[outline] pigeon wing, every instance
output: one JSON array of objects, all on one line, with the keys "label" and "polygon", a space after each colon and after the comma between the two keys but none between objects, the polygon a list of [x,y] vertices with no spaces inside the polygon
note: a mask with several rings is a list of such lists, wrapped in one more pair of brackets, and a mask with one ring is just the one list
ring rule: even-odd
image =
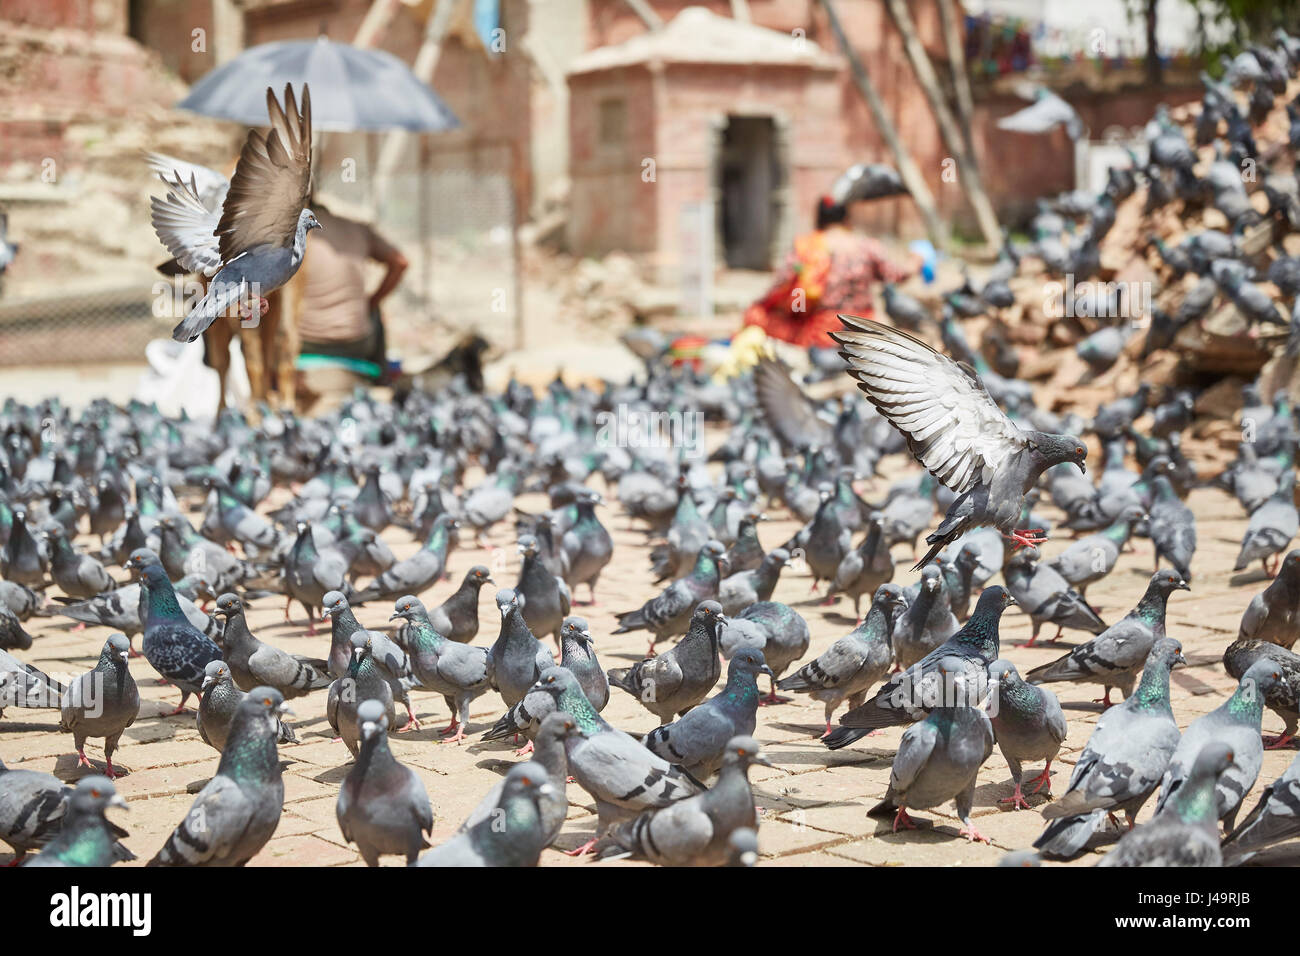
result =
[{"label": "pigeon wing", "polygon": [[1029,439],[1000,410],[974,372],[939,353],[918,338],[871,320],[840,314],[846,330],[830,334],[842,347],[840,354],[850,365],[849,371],[877,410],[903,434],[914,457],[948,488],[959,495],[982,483],[988,483],[996,472],[1029,446]]},{"label": "pigeon wing", "polygon": [[761,358],[754,371],[754,379],[758,400],[767,421],[787,448],[801,448],[813,445],[826,446],[833,442],[832,426],[818,417],[811,402],[790,376],[784,365],[772,358]]},{"label": "pigeon wing", "polygon": [[187,180],[174,173],[175,179],[163,178],[169,189],[166,197],[151,197],[151,223],[160,241],[187,272],[199,272],[210,277],[219,269],[222,261],[217,237],[215,233],[220,216],[220,212],[208,209],[201,200],[194,176]]},{"label": "pigeon wing", "polygon": [[284,109],[280,105],[271,89],[266,90],[270,128],[268,132],[250,130],[238,162],[216,231],[220,241],[221,261],[227,262],[258,245],[289,246],[295,238],[299,216],[310,195],[311,167],[311,113],[309,89],[304,84],[301,110],[297,108],[291,84],[286,84]]}]

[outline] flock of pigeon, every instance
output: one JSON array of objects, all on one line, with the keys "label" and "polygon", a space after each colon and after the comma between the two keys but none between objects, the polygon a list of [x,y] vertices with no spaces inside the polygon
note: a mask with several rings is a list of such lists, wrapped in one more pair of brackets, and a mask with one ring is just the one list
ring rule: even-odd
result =
[{"label": "flock of pigeon", "polygon": [[[1232,235],[1199,232],[1163,254],[1175,278],[1199,277],[1172,319],[1158,311],[1146,331],[1146,353],[1163,348],[1222,295],[1250,321],[1285,321],[1257,279],[1266,275],[1284,298],[1300,292],[1300,264],[1281,243],[1300,223],[1300,199],[1289,161],[1300,142],[1300,112],[1289,102],[1290,142],[1257,146],[1252,133],[1300,67],[1300,43],[1282,34],[1207,86],[1193,141],[1163,113],[1152,122],[1146,157],[1112,173],[1102,196],[1063,196],[1034,219],[1032,246],[1009,244],[978,290],[968,280],[944,296],[941,316],[892,285],[883,294],[889,324],[845,315],[835,349],[813,350],[807,381],[843,384],[838,397],[817,400],[774,359],[723,382],[672,360],[662,338],[643,328],[625,337],[646,368],[629,382],[570,387],[559,376],[539,394],[513,378],[502,393],[477,392],[461,377],[436,394],[414,389],[384,401],[363,393],[317,419],[265,410],[257,422],[227,410],[213,424],[98,400],[76,413],[59,402],[6,400],[0,415],[0,751],[6,724],[52,710],[86,774],[74,782],[0,762],[0,836],[23,865],[106,865],[136,858],[105,811],[124,806],[112,757],[136,720],[171,720],[197,694],[195,746],[219,751],[219,763],[149,865],[246,865],[274,836],[285,804],[284,763],[299,740],[290,701],[320,693],[338,757],[337,828],[369,866],[396,855],[411,865],[533,866],[566,826],[571,782],[596,809],[596,833],[569,853],[674,865],[754,865],[762,842],[750,768],[767,765],[757,715],[784,689],[825,705],[825,733],[807,748],[815,759],[888,727],[903,727],[884,799],[868,811],[895,832],[917,827],[910,813],[954,803],[964,837],[986,841],[971,819],[977,774],[997,747],[1013,778],[1010,813],[1052,789],[1051,770],[1070,734],[1057,693],[1098,684],[1103,711],[1043,815],[1041,835],[1007,862],[1071,859],[1118,837],[1101,866],[1239,864],[1300,832],[1300,760],[1256,793],[1266,747],[1293,746],[1300,710],[1300,551],[1286,552],[1300,525],[1294,498],[1296,424],[1289,396],[1245,388],[1240,454],[1217,478],[1201,475],[1182,449],[1196,394],[1144,385],[1082,418],[1038,407],[1007,350],[971,348],[961,322],[1010,306],[1023,259],[1083,280],[1099,272],[1099,248],[1121,202],[1218,208],[1233,221]],[[1212,484],[1250,514],[1237,569],[1259,562],[1273,581],[1250,599],[1222,663],[1239,687],[1180,731],[1170,700],[1170,670],[1186,661],[1165,620],[1168,598],[1191,587],[1198,535],[1187,494]],[[441,696],[447,710],[443,744],[520,742],[517,760],[446,841],[430,847],[438,795],[389,745]],[[645,659],[606,669],[578,603],[593,602],[616,550],[606,498],[647,537],[639,553],[660,591],[617,615],[617,633],[646,632]],[[787,567],[853,607],[857,624],[814,655],[808,620],[772,594]],[[34,646],[25,624],[64,616],[101,652],[92,670],[61,680],[22,660]],[[275,131],[246,149],[242,164],[300,169],[310,134],[310,97],[268,99]],[[1022,675],[1003,655],[998,623],[1012,604],[1032,619],[1032,646],[1044,624],[1084,633],[1063,655]],[[600,424],[610,413],[647,424],[668,410],[713,424],[708,457],[669,442],[611,442]],[[252,633],[247,609],[278,601],[330,626],[317,657],[291,654]],[[1086,590],[1124,564],[1136,538],[1151,541],[1155,567],[1139,603],[1107,624]],[[297,199],[259,227],[277,230],[294,253],[258,266],[292,271],[310,221],[299,177]],[[175,170],[160,210],[188,208],[205,229],[219,218],[194,175]],[[143,717],[134,638],[146,665],[180,695],[174,713]],[[258,245],[174,245],[173,253],[216,276]],[[601,717],[613,695],[627,695],[660,725],[636,737]],[[1079,347],[1095,370],[1114,363],[1129,331],[1108,325]],[[494,580],[502,565],[489,537],[512,522],[520,560],[512,582]],[[1269,163],[1263,212],[1245,194],[1237,157]],[[798,531],[774,548],[759,543],[760,525],[777,508],[799,521]],[[433,602],[465,535],[485,554]],[[1047,561],[1047,500],[1078,537]],[[480,590],[491,584],[498,613],[480,639]],[[236,210],[215,227],[217,239],[250,227]],[[1250,225],[1274,237],[1250,254],[1240,240]],[[1094,485],[1083,435],[1094,436],[1103,461]],[[248,204],[248,174],[237,171],[228,195]],[[1266,710],[1284,721],[1277,739],[1260,735]],[[390,546],[405,535],[419,546],[399,561]],[[471,726],[478,700],[499,718]],[[917,560],[909,572],[893,555],[905,544]],[[119,586],[108,566],[129,568],[133,582]],[[1154,796],[1155,816],[1135,827],[1136,815]],[[102,775],[85,749],[102,740]],[[1241,185],[1251,212],[1225,199]]]}]

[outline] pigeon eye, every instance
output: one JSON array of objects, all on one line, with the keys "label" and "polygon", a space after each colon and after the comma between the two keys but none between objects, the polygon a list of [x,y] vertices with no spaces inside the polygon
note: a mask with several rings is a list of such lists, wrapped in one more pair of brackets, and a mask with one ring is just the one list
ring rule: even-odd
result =
[{"label": "pigeon eye", "polygon": [[263,700],[264,705],[269,706],[270,706],[272,702],[270,698],[266,696]]},{"label": "pigeon eye", "polygon": [[93,789],[90,794],[95,798],[99,798],[101,795],[101,791],[98,789]]}]

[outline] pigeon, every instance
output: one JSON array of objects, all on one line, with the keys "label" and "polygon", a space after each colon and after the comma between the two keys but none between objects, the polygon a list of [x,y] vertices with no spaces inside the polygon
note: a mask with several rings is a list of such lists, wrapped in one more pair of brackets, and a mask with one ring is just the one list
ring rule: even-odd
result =
[{"label": "pigeon", "polygon": [[586,620],[579,617],[567,617],[561,628],[561,666],[574,673],[590,703],[598,713],[603,710],[610,697],[608,678],[597,659],[592,638]]},{"label": "pigeon", "polygon": [[931,548],[915,567],[929,563],[948,544],[973,527],[994,526],[1021,544],[1040,544],[1041,537],[1013,529],[1022,514],[1024,497],[1045,469],[1069,461],[1083,469],[1088,449],[1074,436],[1020,430],[995,404],[980,379],[917,338],[870,320],[841,316],[845,331],[831,333],[859,386],[879,412],[903,434],[914,457],[957,496],[938,528],[925,539]]},{"label": "pigeon", "polygon": [[[1186,582],[1191,580],[1190,564],[1196,548],[1196,530],[1193,512],[1178,498],[1167,474],[1157,474],[1153,480],[1154,500],[1149,509],[1148,533],[1154,545],[1156,571],[1162,558],[1169,562]],[[1171,472],[1175,466],[1169,461],[1166,468]]]},{"label": "pigeon", "polygon": [[601,523],[594,509],[602,500],[597,493],[585,488],[576,498],[574,504],[576,516],[561,538],[560,545],[567,559],[566,582],[571,590],[581,584],[587,585],[591,604],[595,603],[595,587],[601,573],[612,559],[614,545],[608,531]]},{"label": "pigeon", "polygon": [[376,600],[394,600],[398,597],[409,594],[418,596],[439,580],[445,568],[447,556],[451,547],[457,522],[449,515],[439,515],[422,548],[409,558],[396,563],[381,574],[369,585],[360,591],[357,599],[359,603]]},{"label": "pigeon", "polygon": [[[206,666],[199,706],[196,711],[196,727],[202,740],[219,752],[223,752],[239,705],[246,695],[234,683],[229,666],[223,661],[212,661]],[[291,727],[280,718],[277,741],[281,743],[298,743],[297,738]]]},{"label": "pigeon", "polygon": [[401,619],[405,621],[406,646],[412,672],[422,688],[443,694],[451,711],[451,722],[443,732],[444,741],[458,743],[464,739],[470,703],[488,690],[491,685],[489,673],[489,657],[487,649],[450,641],[431,624],[419,599],[409,595],[398,599],[391,620]]},{"label": "pigeon", "polygon": [[39,543],[32,535],[27,526],[25,512],[15,509],[8,540],[0,551],[0,577],[37,590],[43,590],[46,586],[45,573],[48,567],[48,559]]},{"label": "pigeon", "polygon": [[198,692],[206,665],[211,661],[222,659],[221,650],[185,618],[170,581],[160,563],[144,568],[142,579],[147,590],[145,624],[141,651],[155,671],[181,691],[181,701],[169,716],[183,713],[185,703],[190,695]]},{"label": "pigeon", "polygon": [[115,588],[115,583],[99,561],[89,554],[79,554],[75,552],[67,534],[60,531],[51,533],[50,572],[54,583],[68,596],[75,599],[89,599]]},{"label": "pigeon", "polygon": [[350,667],[353,658],[351,638],[354,633],[364,630],[358,622],[347,598],[341,591],[331,591],[322,596],[322,606],[324,614],[331,621],[331,644],[328,659],[328,673],[336,679],[345,675]]},{"label": "pigeon", "polygon": [[107,819],[105,812],[110,807],[129,809],[126,802],[116,791],[113,783],[106,776],[92,775],[81,778],[64,800],[60,829],[43,847],[40,854],[23,862],[23,867],[106,867],[118,862],[134,860],[136,856],[119,842],[128,833]]},{"label": "pigeon", "polygon": [[555,576],[543,561],[536,536],[524,535],[519,538],[518,548],[522,558],[519,580],[514,590],[520,597],[523,620],[533,634],[552,635],[559,648],[561,624],[572,608],[568,586],[561,577]]},{"label": "pigeon", "polygon": [[825,703],[825,737],[832,732],[831,718],[841,702],[848,700],[851,709],[864,703],[867,691],[886,676],[893,662],[891,639],[893,613],[906,605],[901,589],[897,585],[883,584],[877,588],[865,620],[847,635],[836,640],[826,652],[777,683],[779,689],[805,693]]},{"label": "pigeon", "polygon": [[546,836],[540,804],[556,792],[547,772],[539,763],[529,761],[512,767],[507,773],[496,808],[474,826],[422,855],[415,865],[423,867],[513,867],[536,866],[541,852],[546,846]]},{"label": "pigeon", "polygon": [[895,169],[883,163],[856,163],[840,175],[833,183],[829,193],[830,199],[837,205],[846,205],[852,202],[867,201],[901,195],[906,195],[910,192]]},{"label": "pigeon", "polygon": [[387,736],[388,722],[385,704],[376,700],[366,700],[356,709],[361,741],[357,759],[342,782],[336,804],[336,814],[343,838],[356,846],[369,867],[378,866],[380,855],[403,855],[409,865],[417,861],[420,851],[430,846],[424,837],[433,830],[433,814],[425,786],[418,775],[395,758],[389,748]]},{"label": "pigeon", "polygon": [[1043,134],[1063,125],[1071,140],[1079,140],[1087,136],[1087,129],[1078,113],[1063,99],[1045,87],[1038,86],[1026,91],[1025,97],[1032,100],[1032,104],[999,119],[996,124],[999,129],[1035,135]]},{"label": "pigeon", "polygon": [[972,545],[963,545],[958,551],[956,556],[951,562],[946,560],[941,553],[939,557],[939,565],[950,610],[959,623],[963,623],[969,617],[970,603],[974,590],[974,578],[979,566],[979,551]]},{"label": "pigeon", "polygon": [[760,649],[745,647],[738,650],[729,662],[727,682],[719,693],[690,710],[676,721],[662,725],[645,736],[644,743],[647,748],[670,763],[681,767],[697,780],[705,780],[719,769],[730,740],[737,736],[751,736],[755,728],[759,694],[757,680],[758,673],[773,674]]},{"label": "pigeon", "polygon": [[1215,802],[1214,818],[1222,820],[1227,831],[1231,831],[1244,797],[1254,784],[1262,765],[1263,754],[1260,727],[1265,699],[1281,679],[1281,672],[1271,660],[1259,659],[1242,675],[1237,690],[1224,704],[1192,722],[1184,731],[1161,782],[1161,792],[1156,805],[1157,815],[1188,781],[1198,755],[1205,744],[1214,741],[1229,744],[1234,755],[1231,767],[1220,775],[1213,791]]},{"label": "pigeon", "polygon": [[348,640],[353,653],[347,673],[333,682],[329,688],[326,713],[330,726],[355,758],[360,746],[360,729],[357,717],[358,702],[372,699],[378,700],[388,708],[390,725],[395,722],[394,689],[395,675],[376,652],[376,638],[383,637],[374,632],[358,630]]},{"label": "pigeon", "polygon": [[952,613],[944,590],[941,571],[937,564],[923,568],[915,597],[894,623],[892,640],[897,668],[906,670],[948,640],[960,626]]},{"label": "pigeon", "polygon": [[1285,726],[1278,737],[1264,737],[1265,748],[1272,751],[1285,746],[1295,737],[1296,725],[1300,720],[1300,656],[1274,643],[1256,638],[1236,639],[1223,653],[1223,667],[1235,680],[1240,680],[1253,665],[1262,660],[1270,661],[1277,672],[1277,679],[1269,685],[1263,701],[1271,711],[1281,717]]},{"label": "pigeon", "polygon": [[1289,649],[1300,635],[1300,550],[1289,552],[1280,564],[1277,575],[1265,590],[1251,599],[1241,619],[1238,640],[1255,639],[1269,641]]},{"label": "pigeon", "polygon": [[43,846],[59,832],[70,790],[64,783],[50,774],[31,770],[10,768],[0,761],[0,840],[9,845],[15,856],[9,865],[20,865],[28,853]]},{"label": "pigeon", "polygon": [[758,820],[748,773],[752,765],[772,766],[753,736],[735,736],[727,743],[715,785],[704,793],[671,803],[664,807],[645,811],[630,820],[619,823],[609,829],[598,847],[599,859],[639,859],[665,866],[728,866],[734,858],[757,854],[755,831]]},{"label": "pigeon", "polygon": [[257,686],[273,686],[288,700],[330,685],[327,662],[305,663],[279,649],[258,640],[248,629],[242,600],[232,592],[218,597],[214,613],[226,619],[223,631],[223,659],[228,666],[234,683],[246,693]]},{"label": "pigeon", "polygon": [[659,717],[661,724],[668,724],[675,714],[682,714],[703,701],[716,684],[721,674],[720,655],[720,631],[728,622],[717,601],[706,600],[700,603],[693,613],[686,636],[666,654],[643,660],[629,668],[608,670],[607,675],[610,684],[631,694],[649,711]]},{"label": "pigeon", "polygon": [[1048,825],[1033,845],[1044,857],[1069,859],[1082,851],[1104,815],[1124,810],[1131,828],[1138,811],[1159,785],[1181,736],[1169,700],[1169,673],[1174,664],[1186,664],[1178,641],[1162,637],[1156,641],[1142,670],[1142,679],[1135,693],[1100,716],[1074,767],[1067,790],[1041,812]]},{"label": "pigeon", "polygon": [[[545,846],[551,845],[561,829],[570,807],[562,783],[568,776],[566,751],[567,741],[578,734],[577,724],[568,712],[556,710],[549,713],[541,720],[534,738],[535,748],[530,760],[542,766],[555,784],[551,793],[538,800]],[[484,797],[461,825],[459,829],[463,833],[490,816],[499,804],[504,785],[504,780]],[[550,695],[542,695],[553,703]]]},{"label": "pigeon", "polygon": [[730,575],[720,582],[718,599],[726,615],[734,616],[753,603],[770,600],[782,569],[790,560],[790,553],[783,548],[778,548],[765,555],[757,568]]},{"label": "pigeon", "polygon": [[598,819],[595,837],[567,854],[576,856],[588,853],[613,824],[632,818],[646,809],[657,808],[702,792],[706,788],[682,769],[670,764],[629,735],[612,727],[594,711],[574,676],[564,668],[552,667],[545,672],[534,687],[552,695],[557,710],[569,713],[577,726],[578,735],[565,741],[569,770],[575,781],[595,799]]},{"label": "pigeon", "polygon": [[297,536],[284,561],[284,581],[286,597],[285,616],[287,621],[290,602],[297,599],[308,616],[308,635],[315,636],[316,608],[324,608],[327,594],[351,592],[351,587],[347,580],[348,562],[341,552],[333,548],[319,550],[316,546],[311,522],[298,522]]},{"label": "pigeon", "polygon": [[[300,111],[291,84],[286,84],[283,109],[269,86],[266,92],[270,131],[250,130],[221,206],[201,198],[195,173],[185,182],[184,170],[174,169],[162,177],[169,190],[165,199],[152,199],[152,221],[158,237],[185,270],[210,276],[209,289],[171,333],[177,342],[192,342],[234,305],[265,297],[291,279],[304,259],[307,232],[321,225],[306,204],[311,194],[312,138],[310,90],[304,83]],[[252,312],[259,317],[264,308],[259,302]],[[208,181],[217,174],[205,169]]]},{"label": "pigeon", "polygon": [[1054,559],[1048,562],[1048,566],[1059,573],[1071,586],[1077,589],[1081,597],[1085,595],[1088,586],[1111,572],[1117,562],[1121,550],[1128,541],[1135,523],[1145,515],[1141,508],[1129,507],[1124,509],[1109,527],[1102,531],[1076,540]]},{"label": "pigeon", "polygon": [[894,322],[895,326],[913,332],[919,331],[926,324],[932,321],[932,317],[928,309],[917,299],[899,290],[894,283],[885,283],[882,287],[882,297],[885,314]]},{"label": "pigeon", "polygon": [[[1275,493],[1251,515],[1233,571],[1243,571],[1253,560],[1260,560],[1267,575],[1271,577],[1276,573],[1279,557],[1300,529],[1300,518],[1294,502],[1295,471],[1288,471],[1282,475]],[[1275,563],[1270,567],[1270,558]]]},{"label": "pigeon", "polygon": [[130,645],[124,634],[113,634],[105,643],[95,668],[70,683],[61,700],[60,730],[73,733],[79,766],[91,767],[84,750],[86,740],[91,737],[103,737],[107,777],[112,780],[117,776],[112,761],[112,755],[124,730],[133,724],[139,712],[140,696],[127,664]]},{"label": "pigeon", "polygon": [[906,810],[931,808],[953,799],[962,828],[959,834],[973,841],[991,842],[974,827],[971,816],[977,772],[993,751],[994,731],[987,714],[977,707],[977,689],[965,683],[969,674],[962,658],[941,658],[936,668],[944,687],[943,700],[924,719],[904,731],[892,764],[888,788],[883,800],[869,811],[871,816],[894,815],[892,830],[917,828]]},{"label": "pigeon", "polygon": [[1008,589],[1019,605],[1031,617],[1032,633],[1025,647],[1034,646],[1043,623],[1056,624],[1059,629],[1054,640],[1058,639],[1065,628],[1080,629],[1095,635],[1102,633],[1107,627],[1097,613],[1078,592],[1071,588],[1066,580],[1051,565],[1039,563],[1039,551],[1033,547],[1026,547],[1013,554],[1008,560],[1004,574]]},{"label": "pigeon", "polygon": [[999,657],[999,623],[1003,612],[1014,600],[1005,588],[991,585],[981,594],[973,614],[966,624],[941,645],[906,671],[892,677],[866,702],[848,711],[840,720],[841,726],[825,737],[824,742],[829,749],[839,749],[877,729],[908,724],[924,718],[927,710],[926,702],[935,699],[935,685],[942,677],[939,668],[940,662],[947,659],[950,672],[957,658],[965,661],[968,674],[978,677],[986,674],[988,666]]},{"label": "pigeon", "polygon": [[5,651],[0,649],[0,718],[6,707],[18,707],[26,709],[59,709],[66,687],[30,664],[25,664]]},{"label": "pigeon", "polygon": [[278,826],[284,801],[284,784],[276,744],[281,715],[291,712],[278,690],[268,687],[257,687],[240,702],[216,773],[200,791],[187,814],[148,865],[153,866],[244,866],[266,845]]},{"label": "pigeon", "polygon": [[26,650],[31,648],[33,641],[32,636],[24,629],[18,616],[4,603],[0,603],[0,650],[9,650],[13,649]]},{"label": "pigeon", "polygon": [[792,663],[802,658],[810,645],[810,630],[803,617],[786,604],[768,601],[751,605],[734,618],[729,618],[719,634],[721,653],[728,659],[741,647],[754,647],[762,650],[773,675],[771,691],[759,704],[772,704],[786,701],[775,694],[776,681]]},{"label": "pigeon", "polygon": [[1154,819],[1124,835],[1113,850],[1106,854],[1097,865],[1103,867],[1218,867],[1224,863],[1213,808],[1217,782],[1233,766],[1236,756],[1229,742],[1208,739],[1198,751],[1179,792],[1164,806],[1158,807]]},{"label": "pigeon", "polygon": [[486,584],[494,583],[488,568],[482,565],[474,565],[466,574],[460,587],[440,605],[429,612],[429,623],[444,637],[457,643],[468,644],[477,636],[479,625],[478,603],[480,590]]},{"label": "pigeon", "polygon": [[[1233,866],[1249,861],[1262,849],[1300,834],[1300,756],[1296,757],[1281,776],[1263,789],[1256,805],[1241,823],[1222,842],[1223,864]],[[3,777],[0,775],[0,792],[3,788]]]},{"label": "pigeon", "polygon": [[1102,684],[1104,688],[1103,709],[1112,706],[1109,696],[1111,688],[1119,688],[1127,699],[1152,648],[1165,634],[1166,605],[1169,595],[1176,590],[1191,590],[1188,584],[1173,570],[1153,573],[1143,597],[1135,609],[1093,639],[1076,646],[1063,657],[1027,672],[1026,679],[1035,684],[1062,681]]},{"label": "pigeon", "polygon": [[1067,725],[1057,697],[1049,690],[1024,682],[1014,666],[1007,660],[997,660],[989,668],[989,678],[994,690],[988,709],[998,746],[1011,771],[1015,787],[1013,795],[999,802],[1011,803],[1013,809],[1029,808],[1022,791],[1021,769],[1024,762],[1046,761],[1043,771],[1027,783],[1037,783],[1033,793],[1037,793],[1045,787],[1050,791],[1050,768],[1066,737]]},{"label": "pigeon", "polygon": [[648,655],[653,656],[656,642],[687,631],[697,606],[703,601],[716,600],[720,583],[721,566],[720,559],[726,552],[720,542],[711,541],[701,549],[690,574],[673,582],[665,590],[636,610],[616,614],[619,626],[613,633],[618,634],[640,629],[650,630],[652,635]]},{"label": "pigeon", "polygon": [[894,565],[888,548],[883,545],[883,530],[878,512],[873,515],[867,531],[859,545],[843,557],[837,569],[829,595],[846,594],[854,601],[854,617],[861,621],[860,601],[863,594],[875,594],[879,587],[893,579]]},{"label": "pigeon", "polygon": [[508,707],[521,700],[543,671],[553,664],[553,658],[528,627],[523,616],[524,598],[514,590],[507,588],[498,591],[495,598],[501,617],[500,632],[489,652],[489,673],[493,688],[497,690]]}]

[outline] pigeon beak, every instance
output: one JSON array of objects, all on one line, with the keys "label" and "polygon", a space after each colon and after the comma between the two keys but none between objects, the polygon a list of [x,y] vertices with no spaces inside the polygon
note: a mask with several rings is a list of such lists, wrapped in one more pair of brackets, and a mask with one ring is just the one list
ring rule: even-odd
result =
[{"label": "pigeon beak", "polygon": [[332,619],[332,615],[329,609],[325,609],[322,614],[320,618],[321,621],[324,621]]},{"label": "pigeon beak", "polygon": [[768,767],[772,767],[774,766],[771,760],[761,753],[757,753],[752,755],[751,756],[751,762],[757,764]]},{"label": "pigeon beak", "polygon": [[540,797],[548,798],[557,795],[557,790],[551,783],[547,782],[536,789],[536,793]]},{"label": "pigeon beak", "polygon": [[775,681],[776,676],[772,670],[769,666],[765,664],[760,668],[760,672],[767,675]]},{"label": "pigeon beak", "polygon": [[119,794],[114,794],[112,798],[108,801],[108,806],[113,807],[117,807],[129,811],[130,808],[125,799]]},{"label": "pigeon beak", "polygon": [[404,617],[403,612],[396,612],[390,616],[389,620],[390,622],[396,619]]},{"label": "pigeon beak", "polygon": [[1018,606],[1019,602],[1011,595],[1008,593],[1006,596],[1006,606]]},{"label": "pigeon beak", "polygon": [[1191,589],[1189,583],[1184,580],[1180,580],[1176,586],[1176,589],[1190,591]]},{"label": "pigeon beak", "polygon": [[1087,474],[1086,464],[1083,462],[1078,462],[1078,466],[1082,474]]},{"label": "pigeon beak", "polygon": [[1180,665],[1187,666],[1187,661],[1182,653],[1177,653],[1173,661],[1173,665]]},{"label": "pigeon beak", "polygon": [[367,721],[362,723],[360,729],[361,735],[363,739],[369,739],[375,734],[378,729],[378,725],[372,721]]},{"label": "pigeon beak", "polygon": [[282,701],[276,708],[277,713],[284,715],[292,715],[295,713],[286,701]]},{"label": "pigeon beak", "polygon": [[119,658],[124,661],[129,661],[130,655],[129,650],[127,651],[123,651],[118,654]]}]

